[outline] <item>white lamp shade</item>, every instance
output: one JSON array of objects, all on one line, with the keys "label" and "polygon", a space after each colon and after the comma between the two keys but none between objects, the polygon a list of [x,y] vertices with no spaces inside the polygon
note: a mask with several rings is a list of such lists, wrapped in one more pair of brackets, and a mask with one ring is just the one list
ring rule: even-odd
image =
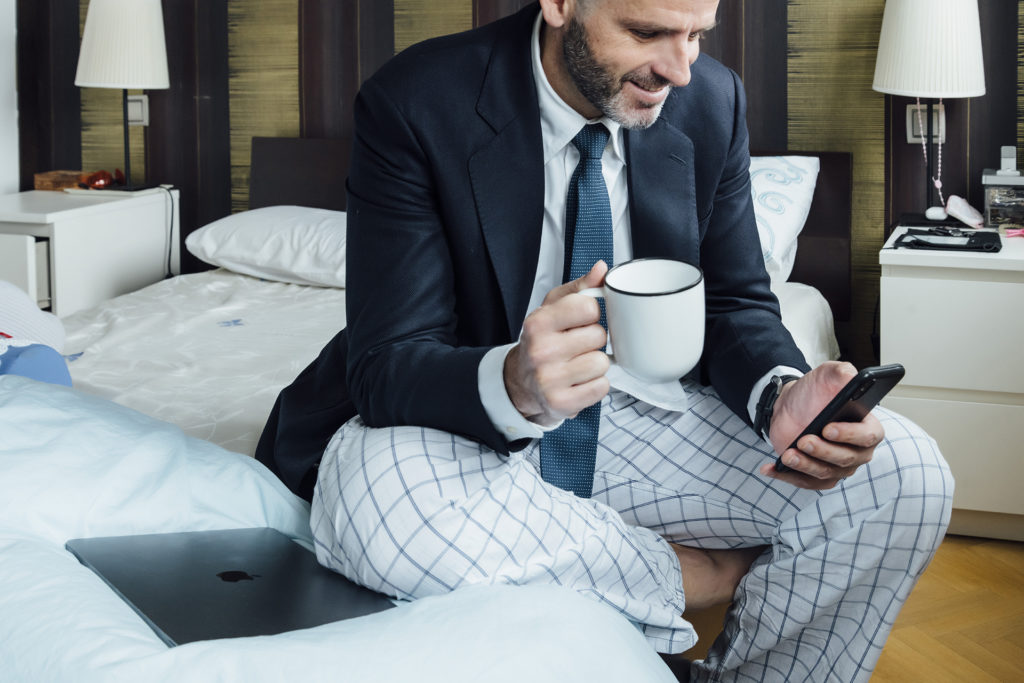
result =
[{"label": "white lamp shade", "polygon": [[977,0],[886,0],[879,42],[873,86],[875,91],[902,96],[936,98],[957,98],[985,95],[985,84],[979,16]]},{"label": "white lamp shade", "polygon": [[169,85],[161,0],[91,0],[88,8],[75,80],[75,86],[126,89],[167,89]]}]

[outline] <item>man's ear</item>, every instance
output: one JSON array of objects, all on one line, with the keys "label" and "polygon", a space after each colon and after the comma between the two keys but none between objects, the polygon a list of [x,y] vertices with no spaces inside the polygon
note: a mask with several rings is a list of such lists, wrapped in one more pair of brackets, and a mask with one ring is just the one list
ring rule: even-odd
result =
[{"label": "man's ear", "polygon": [[539,0],[544,21],[553,28],[560,28],[567,24],[571,13],[575,11],[575,0]]}]

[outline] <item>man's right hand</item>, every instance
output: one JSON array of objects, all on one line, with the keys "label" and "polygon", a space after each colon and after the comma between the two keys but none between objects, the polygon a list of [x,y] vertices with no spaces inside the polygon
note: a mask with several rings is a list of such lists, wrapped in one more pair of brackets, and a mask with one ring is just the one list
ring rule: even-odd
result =
[{"label": "man's right hand", "polygon": [[506,389],[513,404],[525,418],[543,426],[551,426],[564,419],[573,417],[581,410],[601,400],[609,392],[609,383],[605,376],[610,364],[608,357],[602,350],[606,343],[606,331],[600,324],[600,306],[592,296],[574,296],[584,289],[601,285],[609,266],[599,260],[585,276],[555,288],[547,294],[541,306],[527,316],[519,342],[510,350],[505,360],[503,376]]}]

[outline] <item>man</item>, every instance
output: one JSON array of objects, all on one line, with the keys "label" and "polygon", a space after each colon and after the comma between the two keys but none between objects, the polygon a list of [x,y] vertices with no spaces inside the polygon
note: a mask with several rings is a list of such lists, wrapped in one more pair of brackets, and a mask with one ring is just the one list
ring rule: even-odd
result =
[{"label": "man", "polygon": [[[763,265],[751,206],[744,99],[737,76],[699,52],[700,37],[715,24],[717,0],[545,0],[504,21],[409,48],[364,84],[356,104],[356,134],[348,187],[348,326],[280,397],[257,454],[294,489],[308,495],[315,479],[311,522],[320,562],[378,591],[414,599],[472,583],[558,582],[607,603],[637,623],[659,652],[682,652],[695,641],[683,609],[733,599],[724,634],[692,674],[717,680],[867,680],[897,612],[943,536],[950,512],[952,480],[932,441],[913,425],[884,411],[857,424],[836,424],[786,450],[801,429],[854,372],[848,364],[830,363],[810,371],[782,323]],[[705,351],[698,371],[680,382],[654,388],[609,371],[598,304],[575,292],[601,283],[608,264],[650,255],[689,261],[704,270],[707,308]],[[589,421],[600,427],[583,484],[566,482],[551,435]],[[577,269],[579,216],[598,216],[582,197],[602,197],[599,224],[611,224],[611,255]],[[597,151],[600,177],[576,174]],[[780,452],[793,472],[773,471],[774,452]]]}]

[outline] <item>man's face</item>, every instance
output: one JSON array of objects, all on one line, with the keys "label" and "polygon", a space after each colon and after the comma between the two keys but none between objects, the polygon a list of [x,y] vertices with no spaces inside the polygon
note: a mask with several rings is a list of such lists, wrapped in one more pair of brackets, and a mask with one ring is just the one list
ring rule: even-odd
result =
[{"label": "man's face", "polygon": [[671,87],[686,85],[690,79],[690,67],[699,55],[699,40],[714,26],[718,0],[589,0],[589,4],[570,16],[565,27],[562,47],[566,69],[573,84],[586,101],[598,111],[627,128],[640,129],[648,127],[656,121]]}]

